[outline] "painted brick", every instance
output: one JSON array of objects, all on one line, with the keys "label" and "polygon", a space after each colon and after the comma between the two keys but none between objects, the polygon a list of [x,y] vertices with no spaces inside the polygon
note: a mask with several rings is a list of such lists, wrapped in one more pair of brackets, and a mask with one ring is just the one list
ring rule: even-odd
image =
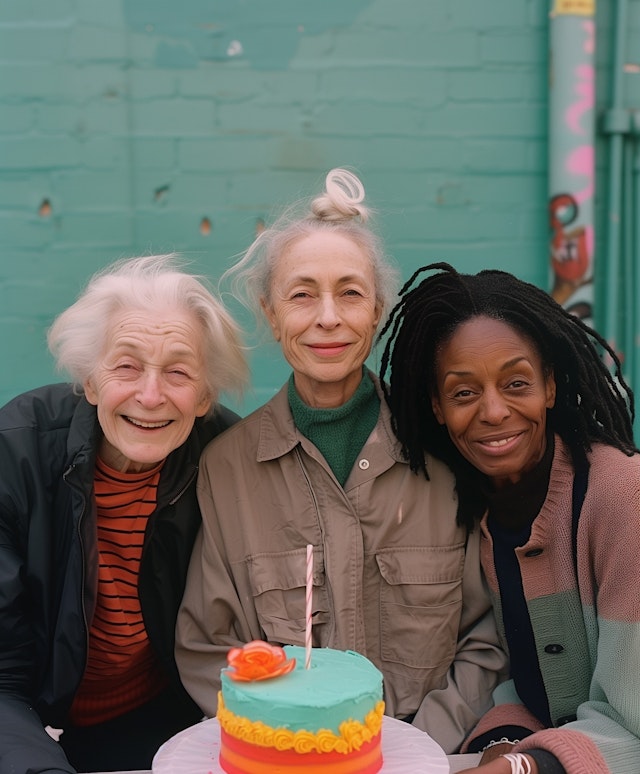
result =
[{"label": "painted brick", "polygon": [[449,103],[439,110],[430,111],[428,118],[429,131],[457,136],[530,138],[540,137],[546,135],[546,113],[542,105],[524,104],[515,109],[496,111],[484,104],[459,103]]},{"label": "painted brick", "polygon": [[[448,260],[468,272],[495,265],[542,285],[548,281],[548,228],[546,220],[548,5],[537,0],[329,0],[314,4],[290,0],[220,0],[186,0],[178,5],[150,0],[8,0],[0,4],[0,330],[0,358],[11,365],[0,373],[0,400],[54,376],[43,336],[51,317],[70,303],[92,272],[120,256],[169,250],[183,251],[201,269],[216,278],[255,237],[257,223],[270,219],[283,205],[317,191],[327,170],[336,165],[354,166],[362,176],[388,250],[406,276],[426,261]],[[277,346],[259,348],[251,356],[254,385],[246,410],[274,394],[289,371]],[[612,14],[599,2],[598,104],[606,107]],[[640,0],[630,0],[632,53],[640,47],[632,36],[640,25]],[[604,215],[598,211],[596,241],[602,250]],[[598,175],[606,175],[606,153],[598,154]],[[627,92],[630,99],[640,92],[629,75]],[[38,214],[45,199],[52,207],[48,217]],[[205,216],[212,226],[201,232]],[[33,314],[34,298],[42,309]]]},{"label": "painted brick", "polygon": [[517,236],[518,232],[517,216],[520,211],[517,207],[505,205],[501,208],[475,205],[464,207],[416,207],[415,210],[419,217],[407,218],[408,209],[396,216],[386,217],[386,222],[392,228],[402,228],[403,239],[414,240],[423,238],[426,232],[429,236],[429,240],[442,241],[463,234],[465,241],[504,240]]},{"label": "painted brick", "polygon": [[28,320],[23,313],[16,317],[0,316],[0,329],[6,334],[0,337],[0,359],[11,366],[11,376],[6,373],[0,380],[0,404],[5,403],[22,390],[45,383],[62,380],[60,376],[55,374],[44,343],[47,322]]},{"label": "painted brick", "polygon": [[128,113],[120,101],[107,102],[100,100],[87,104],[80,105],[69,103],[61,103],[44,107],[39,105],[36,109],[36,127],[42,135],[74,136],[80,140],[102,134],[115,135],[123,135],[128,129]]},{"label": "painted brick", "polygon": [[0,63],[0,100],[10,100],[15,103],[34,100],[52,102],[69,98],[69,85],[71,68],[67,65],[42,62],[26,62],[4,61]]},{"label": "painted brick", "polygon": [[68,66],[68,75],[62,72],[58,77],[66,78],[70,80],[68,88],[68,97],[82,101],[93,99],[100,99],[111,101],[126,98],[129,94],[130,77],[126,70],[124,61],[118,61],[114,63],[96,64],[84,62]]},{"label": "painted brick", "polygon": [[173,207],[182,209],[195,208],[195,214],[201,211],[203,217],[214,208],[221,208],[227,206],[233,183],[229,176],[217,173],[182,172],[179,176],[166,185],[166,192],[162,184],[158,185],[161,180],[156,173],[151,173],[143,177],[138,178],[138,188],[146,192],[147,200],[150,195],[159,205]]},{"label": "painted brick", "polygon": [[58,237],[60,244],[73,244],[81,240],[85,246],[99,245],[104,246],[112,245],[116,247],[126,243],[130,237],[132,230],[132,212],[128,209],[88,212],[72,211],[59,218],[58,229]]},{"label": "painted brick", "polygon": [[138,170],[174,168],[177,163],[177,146],[179,141],[174,138],[134,137],[126,139],[126,146],[130,155],[133,177],[137,176]]},{"label": "painted brick", "polygon": [[406,67],[386,68],[374,65],[366,67],[336,67],[320,75],[320,92],[332,100],[345,97],[353,99],[355,94],[359,100],[364,99],[378,101],[393,110],[398,103],[408,103],[426,108],[436,107],[444,103],[451,92],[447,82],[447,76],[444,70],[417,66],[412,68]]},{"label": "painted brick", "polygon": [[[104,135],[100,135],[83,137],[77,150],[77,159],[80,166],[89,169],[110,169],[118,166],[129,165],[132,153],[132,146],[127,138],[115,136]],[[131,169],[129,169],[129,174],[135,177]]]},{"label": "painted brick", "polygon": [[166,98],[176,97],[179,92],[179,80],[177,75],[174,71],[155,68],[154,69],[134,70],[128,74],[128,84],[132,100],[138,100],[145,101],[149,99]]},{"label": "painted brick", "polygon": [[450,0],[448,7],[448,20],[453,27],[471,28],[480,30],[510,27],[519,29],[526,25],[527,20],[528,0],[513,0],[507,3],[495,3],[479,2],[475,0]]},{"label": "painted brick", "polygon": [[297,105],[278,105],[269,100],[261,103],[256,102],[237,104],[225,104],[218,106],[216,122],[216,126],[224,133],[232,132],[238,134],[254,134],[258,136],[287,130],[298,131],[308,123],[308,119]]},{"label": "painted brick", "polygon": [[55,237],[57,224],[52,220],[46,220],[38,218],[36,213],[32,212],[6,210],[0,217],[0,230],[4,244],[4,255],[12,254],[16,247],[31,249],[36,248],[45,249]]},{"label": "painted brick", "polygon": [[59,63],[65,61],[71,31],[65,26],[48,25],[38,26],[7,25],[9,26],[0,26],[0,60],[5,63],[9,62],[24,63],[42,62]]},{"label": "painted brick", "polygon": [[381,2],[369,4],[367,8],[363,10],[361,17],[362,21],[374,25],[382,25],[402,28],[406,26],[410,28],[427,26],[431,29],[441,29],[446,33],[451,27],[450,16],[451,0],[428,0],[428,13],[425,13],[425,3],[415,2],[415,0],[395,0],[395,2]]},{"label": "painted brick", "polygon": [[21,134],[29,132],[33,128],[35,121],[35,115],[33,106],[26,104],[13,105],[10,109],[0,109],[0,134]]},{"label": "painted brick", "polygon": [[451,66],[455,68],[475,64],[478,60],[478,34],[474,31],[451,31],[446,36],[423,28],[413,32],[406,29],[389,31],[383,30],[375,31],[375,35],[366,31],[342,35],[336,40],[335,55],[338,59],[342,56],[348,56],[348,52],[354,51],[360,59],[375,61],[400,58],[400,61],[419,61],[427,58],[431,67]]},{"label": "painted brick", "polygon": [[215,106],[208,100],[190,100],[178,98],[174,99],[147,99],[135,101],[131,107],[133,125],[137,134],[147,134],[151,136],[184,136],[204,134],[209,134],[213,131],[214,125]]},{"label": "painted brick", "polygon": [[52,168],[77,165],[78,142],[70,137],[47,137],[32,135],[28,137],[7,138],[0,140],[0,157],[2,161],[2,167],[6,169],[29,169],[37,172],[43,168]]},{"label": "painted brick", "polygon": [[52,174],[51,182],[54,193],[52,204],[54,214],[60,206],[64,211],[73,211],[91,209],[102,211],[103,209],[126,206],[131,196],[131,177],[128,169],[124,168],[117,169],[105,168],[100,170],[83,167],[75,170],[65,170]]},{"label": "painted brick", "polygon": [[486,63],[508,63],[512,65],[525,64],[532,64],[540,66],[545,62],[547,54],[546,37],[542,34],[531,34],[530,32],[512,31],[493,31],[485,33],[480,40],[480,52],[482,61]]},{"label": "painted brick", "polygon": [[73,15],[76,3],[72,0],[30,0],[26,2],[22,0],[6,0],[0,4],[0,26],[9,25],[23,25],[34,20],[41,24],[48,23],[54,23],[60,20]]},{"label": "painted brick", "polygon": [[68,58],[72,60],[93,62],[108,61],[121,61],[127,58],[127,41],[123,30],[118,28],[114,29],[104,26],[97,26],[86,24],[78,24],[73,27],[70,37],[67,52]]},{"label": "painted brick", "polygon": [[251,136],[228,136],[217,134],[207,139],[197,138],[179,140],[177,152],[179,167],[185,171],[202,170],[227,171],[232,170],[263,169],[272,142],[271,138]]},{"label": "painted brick", "polygon": [[409,61],[428,61],[431,67],[466,67],[479,63],[480,40],[476,31],[454,31],[445,36],[426,30],[411,31],[405,30],[355,30],[330,38],[313,39],[307,38],[301,43],[301,53],[310,59],[318,69],[329,69],[333,66],[357,62],[361,65],[368,63],[372,64],[389,61],[405,64]]},{"label": "painted brick", "polygon": [[388,106],[378,101],[355,98],[350,99],[344,98],[322,106],[305,120],[305,127],[319,134],[327,134],[367,136],[375,126],[375,134],[395,136],[410,135],[423,135],[426,129],[430,134],[433,130],[431,124],[433,117],[442,115],[442,111],[448,110],[446,106],[427,111],[419,106],[405,103],[394,106],[394,110],[389,110]]},{"label": "painted brick", "polygon": [[477,173],[484,172],[490,180],[495,175],[531,169],[531,165],[528,161],[531,138],[517,138],[505,138],[500,143],[491,138],[482,140],[474,138],[467,138],[460,143],[460,165],[465,171]]},{"label": "painted brick", "polygon": [[[122,27],[124,22],[122,6],[122,2],[104,2],[104,0],[82,0],[75,3],[75,12],[79,21],[89,24],[105,26]],[[47,0],[39,0],[43,3]]]},{"label": "painted brick", "polygon": [[[21,172],[11,172],[4,169],[0,175],[0,216],[9,210],[26,208],[35,213],[43,198],[49,197],[51,188],[49,173],[38,173],[28,174]],[[0,159],[2,159],[2,153],[0,148]],[[5,247],[8,242],[4,241]]]},{"label": "painted brick", "polygon": [[502,102],[523,100],[530,89],[528,84],[532,81],[540,80],[535,72],[509,69],[497,70],[489,70],[485,68],[480,69],[450,72],[447,78],[447,92],[453,100],[463,101]]}]

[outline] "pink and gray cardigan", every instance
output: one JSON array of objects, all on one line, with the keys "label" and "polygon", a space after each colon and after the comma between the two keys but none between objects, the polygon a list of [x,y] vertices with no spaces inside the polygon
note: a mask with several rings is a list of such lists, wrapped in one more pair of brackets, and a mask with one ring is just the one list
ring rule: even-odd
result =
[{"label": "pink and gray cardigan", "polygon": [[[544,729],[521,703],[510,680],[496,688],[495,706],[483,717],[466,742],[465,749],[474,738],[504,726],[521,726],[535,732],[520,742],[513,750],[544,749],[556,756],[568,774],[637,774],[640,770],[640,454],[629,457],[611,447],[594,443],[590,459],[589,479],[579,521],[577,541],[577,576],[572,556],[571,527],[573,468],[566,446],[557,436],[547,497],[532,525],[530,540],[516,551],[554,728]],[[484,517],[482,524],[481,557],[505,647],[499,590],[493,559],[493,545]]]}]

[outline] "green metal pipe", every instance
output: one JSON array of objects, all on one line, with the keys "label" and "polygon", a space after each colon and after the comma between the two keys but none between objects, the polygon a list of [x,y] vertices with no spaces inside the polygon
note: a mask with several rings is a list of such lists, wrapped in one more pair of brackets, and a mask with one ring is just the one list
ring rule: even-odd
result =
[{"label": "green metal pipe", "polygon": [[625,53],[625,36],[628,15],[627,0],[616,0],[612,63],[611,98],[610,107],[605,115],[603,129],[605,133],[610,135],[609,152],[607,222],[607,234],[605,254],[598,270],[597,280],[601,287],[602,293],[597,294],[603,298],[601,314],[597,308],[596,323],[597,327],[614,349],[620,350],[619,334],[620,290],[620,265],[621,239],[623,151],[624,135],[628,133],[630,128],[629,114],[623,107],[623,72]]},{"label": "green metal pipe", "polygon": [[624,356],[623,372],[627,380],[632,381],[635,365],[634,330],[635,326],[634,299],[635,226],[634,221],[636,213],[635,194],[636,181],[634,167],[636,156],[633,143],[624,139],[623,144],[623,155],[621,175],[622,204],[621,211],[620,275],[618,279],[619,297],[618,324],[620,332],[620,349]]},{"label": "green metal pipe", "polygon": [[[629,343],[629,350],[632,355],[630,368],[624,372],[629,376],[631,385],[636,393],[640,393],[640,111],[635,111],[633,124],[636,141],[634,145],[634,162],[632,167],[633,187],[633,201],[632,220],[634,236],[632,242],[631,259],[631,272],[628,284],[631,289],[631,302],[629,308],[629,316],[633,322]],[[640,444],[640,411],[636,409],[638,413],[634,422],[634,436],[636,445]]]}]

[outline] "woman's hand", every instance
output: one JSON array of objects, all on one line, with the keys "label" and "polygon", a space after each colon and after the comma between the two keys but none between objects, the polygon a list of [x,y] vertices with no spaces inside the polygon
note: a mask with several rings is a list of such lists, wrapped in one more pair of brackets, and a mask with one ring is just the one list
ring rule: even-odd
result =
[{"label": "woman's hand", "polygon": [[507,742],[502,742],[491,746],[483,752],[480,761],[480,765],[486,764],[494,760],[501,755],[513,752],[514,744]]},{"label": "woman's hand", "polygon": [[[458,774],[512,774],[512,769],[511,762],[502,754],[486,763],[484,753],[481,762],[479,766],[462,770]],[[530,770],[531,774],[540,774],[536,763],[530,756],[524,755],[524,756],[531,766]],[[504,747],[512,747],[509,745],[505,744]],[[522,771],[526,772],[526,768]]]}]

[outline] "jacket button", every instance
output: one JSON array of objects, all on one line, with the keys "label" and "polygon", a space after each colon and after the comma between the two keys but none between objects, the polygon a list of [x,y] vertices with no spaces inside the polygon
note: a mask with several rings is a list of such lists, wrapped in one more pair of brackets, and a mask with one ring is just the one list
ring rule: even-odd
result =
[{"label": "jacket button", "polygon": [[545,653],[552,654],[559,654],[564,651],[564,647],[559,644],[550,644],[544,647]]},{"label": "jacket button", "polygon": [[527,557],[536,557],[542,554],[544,549],[540,548],[534,548],[536,549],[531,549],[525,553],[526,558]]},{"label": "jacket button", "polygon": [[370,464],[368,460],[366,459],[363,459],[359,460],[358,465],[361,470],[366,470],[369,468]]}]

